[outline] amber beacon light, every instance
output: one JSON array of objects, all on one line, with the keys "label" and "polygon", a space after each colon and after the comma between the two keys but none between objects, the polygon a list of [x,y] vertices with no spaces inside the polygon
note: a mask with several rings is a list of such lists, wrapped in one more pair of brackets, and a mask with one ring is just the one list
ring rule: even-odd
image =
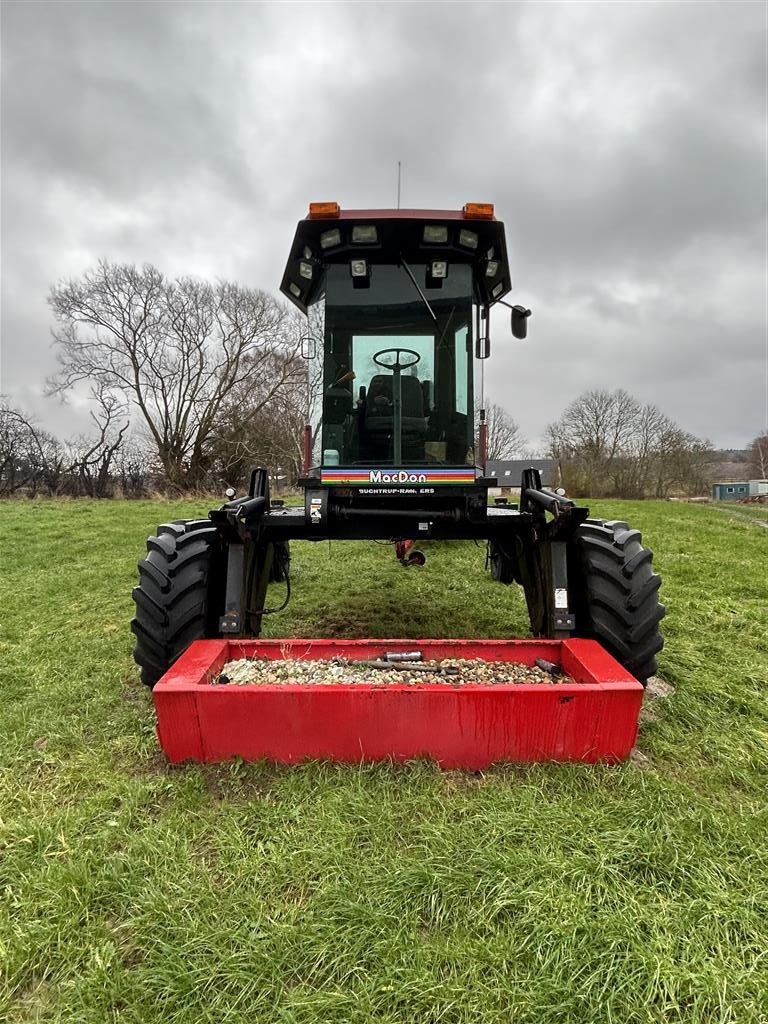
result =
[{"label": "amber beacon light", "polygon": [[489,203],[466,203],[463,208],[464,217],[476,219],[494,219],[494,205]]},{"label": "amber beacon light", "polygon": [[309,204],[309,218],[334,218],[339,216],[340,212],[340,207],[338,202],[313,202]]}]

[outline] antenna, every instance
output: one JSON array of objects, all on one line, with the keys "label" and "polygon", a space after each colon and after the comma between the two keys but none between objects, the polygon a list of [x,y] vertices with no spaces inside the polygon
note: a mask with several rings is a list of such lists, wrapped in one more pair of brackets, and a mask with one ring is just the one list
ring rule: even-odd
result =
[{"label": "antenna", "polygon": [[401,201],[401,161],[398,161],[397,197],[397,208],[400,209]]}]

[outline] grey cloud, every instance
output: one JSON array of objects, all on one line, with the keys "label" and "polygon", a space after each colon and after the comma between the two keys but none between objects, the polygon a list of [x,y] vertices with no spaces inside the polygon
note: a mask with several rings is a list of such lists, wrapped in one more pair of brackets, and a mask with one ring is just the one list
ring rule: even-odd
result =
[{"label": "grey cloud", "polygon": [[742,445],[763,425],[765,306],[765,17],[759,4],[337,4],[118,3],[3,5],[2,172],[3,256],[2,389],[24,397],[53,422],[57,417],[34,388],[53,367],[45,293],[54,279],[77,274],[98,258],[154,262],[169,273],[219,274],[275,291],[293,229],[311,199],[339,199],[346,207],[394,206],[397,159],[403,160],[403,205],[454,208],[471,199],[494,201],[508,231],[517,297],[536,308],[529,341],[523,347],[504,339],[505,317],[500,314],[488,383],[490,397],[507,405],[533,439],[584,386],[626,387],[719,444]]},{"label": "grey cloud", "polygon": [[[86,190],[129,202],[146,190],[166,189],[169,169],[182,181],[202,168],[213,174],[225,186],[235,186],[248,194],[248,182],[242,172],[242,155],[233,150],[232,135],[213,101],[215,78],[210,72],[210,44],[178,32],[171,5],[156,4],[70,5],[64,3],[41,6],[36,4],[8,5],[4,29],[3,147],[24,170],[44,180],[59,179]],[[21,42],[17,49],[8,40]]]}]

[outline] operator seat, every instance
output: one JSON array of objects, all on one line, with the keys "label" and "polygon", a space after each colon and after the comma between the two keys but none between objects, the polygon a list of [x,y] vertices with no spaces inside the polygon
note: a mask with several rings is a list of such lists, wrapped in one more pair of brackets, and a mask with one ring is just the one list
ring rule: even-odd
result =
[{"label": "operator seat", "polygon": [[[386,457],[393,425],[393,379],[391,375],[377,374],[372,377],[365,396],[361,420],[361,443],[366,452],[362,457],[373,458]],[[401,378],[402,427],[403,449],[421,449],[413,457],[423,457],[423,447],[427,432],[427,422],[422,384],[417,377],[404,374]]]},{"label": "operator seat", "polygon": [[[393,423],[393,377],[385,375],[374,375],[366,392],[364,420],[365,429],[370,432],[391,431]],[[427,428],[424,407],[424,396],[420,381],[414,376],[401,376],[402,425],[403,433],[425,436]]]}]

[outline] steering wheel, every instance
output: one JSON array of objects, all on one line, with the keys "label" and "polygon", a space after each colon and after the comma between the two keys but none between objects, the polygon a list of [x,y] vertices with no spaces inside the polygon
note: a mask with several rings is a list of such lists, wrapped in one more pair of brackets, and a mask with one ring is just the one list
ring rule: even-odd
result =
[{"label": "steering wheel", "polygon": [[[403,348],[391,348],[381,350],[375,353],[372,358],[374,363],[378,366],[395,371],[399,371],[414,366],[420,362],[422,356],[417,352]],[[382,361],[378,358],[394,352],[396,359],[394,363],[387,363]],[[415,357],[409,362],[401,362],[400,357],[401,353]]]}]

